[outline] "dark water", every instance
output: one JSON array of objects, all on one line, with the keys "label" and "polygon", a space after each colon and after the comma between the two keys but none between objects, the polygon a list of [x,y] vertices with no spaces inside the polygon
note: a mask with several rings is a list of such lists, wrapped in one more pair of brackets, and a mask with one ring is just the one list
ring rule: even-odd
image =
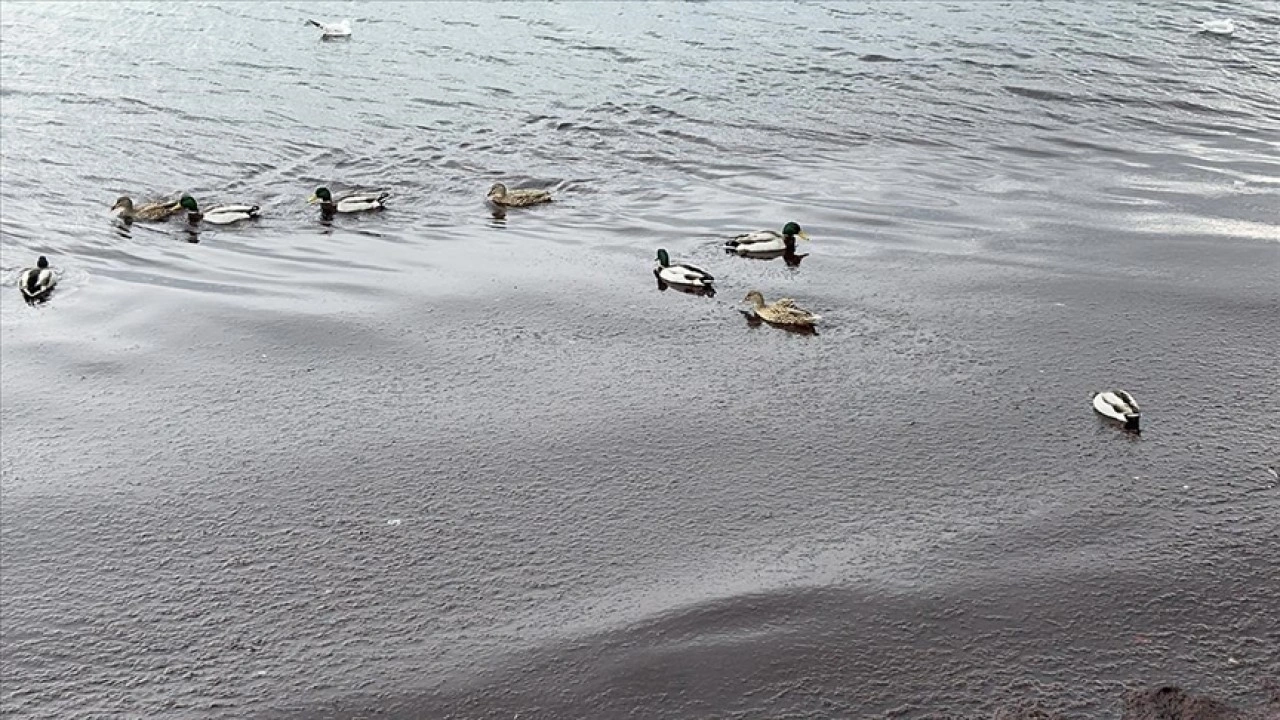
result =
[{"label": "dark water", "polygon": [[[395,4],[3,4],[0,51],[3,396],[0,400],[0,708],[7,717],[794,718],[984,714],[1030,700],[1077,718],[1118,717],[1124,689],[1172,682],[1242,706],[1259,703],[1280,671],[1280,417],[1276,409],[1280,241],[1280,15],[1262,3]],[[183,190],[204,200],[260,203],[260,222],[190,234],[178,223],[117,229],[106,210],[120,193],[142,200]],[[814,238],[800,267],[723,256],[725,236],[798,220]],[[748,325],[735,304],[748,289],[793,297],[828,320],[816,338]],[[394,194],[385,213],[322,224],[303,199],[318,185],[385,188]],[[658,246],[715,273],[722,288],[714,299],[657,291],[650,268]],[[1092,390],[1116,386],[1136,394],[1146,411],[1140,439],[1100,422],[1087,403]],[[556,204],[492,218],[482,194],[494,180],[553,189]],[[15,276],[43,253],[62,278],[52,302],[35,309],[19,301]],[[305,17],[356,17],[350,42],[320,42]],[[1230,39],[1197,31],[1214,16],[1236,21]]]}]

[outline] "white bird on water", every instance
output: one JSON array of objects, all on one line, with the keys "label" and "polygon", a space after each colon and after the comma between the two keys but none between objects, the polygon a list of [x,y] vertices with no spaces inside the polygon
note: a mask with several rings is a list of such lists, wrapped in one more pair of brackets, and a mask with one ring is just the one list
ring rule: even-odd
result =
[{"label": "white bird on water", "polygon": [[1205,21],[1201,26],[1202,32],[1217,35],[1229,36],[1234,34],[1236,28],[1234,22],[1230,19],[1224,18]]},{"label": "white bird on water", "polygon": [[308,19],[306,24],[320,28],[322,35],[322,39],[350,37],[352,32],[349,19],[331,23],[323,23],[312,19]]},{"label": "white bird on water", "polygon": [[1140,433],[1140,415],[1141,411],[1136,401],[1130,394],[1125,391],[1119,389],[1095,393],[1092,398],[1092,405],[1099,414],[1120,422],[1124,424],[1125,429]]}]

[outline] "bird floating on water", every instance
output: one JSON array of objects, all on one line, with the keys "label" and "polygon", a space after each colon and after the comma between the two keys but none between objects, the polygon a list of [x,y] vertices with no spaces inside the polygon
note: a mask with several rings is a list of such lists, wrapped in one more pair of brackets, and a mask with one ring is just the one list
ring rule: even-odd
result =
[{"label": "bird floating on water", "polygon": [[1092,399],[1092,404],[1096,412],[1106,417],[1123,423],[1126,430],[1140,432],[1140,408],[1131,395],[1123,390],[1113,390],[1096,393]]},{"label": "bird floating on water", "polygon": [[354,193],[343,196],[335,201],[330,190],[325,187],[319,187],[308,200],[309,205],[319,203],[323,217],[331,217],[336,213],[349,214],[385,209],[384,201],[390,197],[389,192],[369,193]]},{"label": "bird floating on water", "polygon": [[24,299],[29,303],[34,304],[47,300],[57,283],[56,277],[45,256],[39,256],[35,267],[24,269],[19,276],[19,286]]},{"label": "bird floating on water", "polygon": [[796,222],[788,222],[783,228],[781,233],[771,230],[758,231],[739,235],[725,242],[725,251],[742,255],[748,255],[764,253],[795,252],[796,237],[807,241],[809,237]]},{"label": "bird floating on water", "polygon": [[822,317],[797,306],[791,298],[782,298],[771,304],[766,304],[765,299],[759,291],[752,290],[745,297],[743,301],[752,303],[755,316],[769,324],[783,326],[812,328]]},{"label": "bird floating on water", "polygon": [[496,205],[504,207],[523,207],[552,201],[551,193],[547,190],[533,188],[509,189],[502,183],[496,183],[491,186],[486,196],[489,201]]},{"label": "bird floating on water", "polygon": [[1222,18],[1205,21],[1201,25],[1201,31],[1205,33],[1225,36],[1229,36],[1234,34],[1236,27],[1233,21],[1228,18]]},{"label": "bird floating on water", "polygon": [[654,273],[659,280],[670,285],[687,286],[701,288],[711,288],[715,277],[701,269],[687,264],[671,264],[669,256],[665,249],[658,249],[657,254],[657,265],[654,269]]},{"label": "bird floating on water", "polygon": [[233,204],[219,206],[204,212],[200,211],[194,198],[188,194],[184,194],[180,200],[180,206],[188,211],[188,221],[193,225],[202,221],[208,223],[218,225],[225,225],[259,217],[259,205]]},{"label": "bird floating on water", "polygon": [[131,222],[135,220],[150,221],[157,221],[164,220],[183,209],[181,204],[177,202],[168,202],[146,203],[135,207],[130,197],[126,196],[120,196],[110,210],[113,214],[126,222]]},{"label": "bird floating on water", "polygon": [[349,19],[331,23],[324,23],[311,19],[307,19],[307,24],[321,29],[321,39],[327,39],[346,38],[351,36],[352,33]]}]

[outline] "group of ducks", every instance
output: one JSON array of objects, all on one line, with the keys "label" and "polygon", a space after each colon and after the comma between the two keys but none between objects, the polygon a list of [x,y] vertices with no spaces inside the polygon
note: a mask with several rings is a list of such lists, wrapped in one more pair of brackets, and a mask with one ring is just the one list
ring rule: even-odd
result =
[{"label": "group of ducks", "polygon": [[[135,206],[131,198],[124,196],[118,198],[110,211],[126,223],[137,221],[164,221],[185,210],[188,222],[193,225],[204,223],[219,225],[227,225],[258,218],[260,209],[259,205],[241,204],[226,204],[202,211],[194,197],[184,193],[177,202],[156,202]],[[328,188],[320,186],[308,200],[309,204],[319,204],[322,217],[330,218],[339,213],[357,213],[383,209],[385,200],[390,197],[390,193],[353,193],[336,200]]]},{"label": "group of ducks", "polygon": [[[196,200],[190,194],[183,194],[177,202],[156,202],[135,206],[130,197],[120,196],[110,210],[127,224],[136,221],[163,221],[185,210],[189,222],[194,225],[202,222],[218,225],[226,225],[257,218],[260,210],[259,205],[241,204],[228,204],[201,211]],[[382,210],[391,194],[386,192],[364,193],[351,193],[336,199],[327,187],[319,187],[308,199],[309,204],[319,204],[322,217],[328,219],[338,214],[348,214]],[[551,201],[551,193],[542,189],[522,189],[508,190],[503,183],[494,183],[487,195],[487,200],[498,207],[521,207]]]},{"label": "group of ducks", "polygon": [[[161,222],[185,211],[188,224],[231,225],[260,217],[260,206],[245,203],[227,204],[203,210],[191,194],[182,194],[178,201],[153,202],[135,205],[129,196],[118,197],[110,211],[127,225],[136,221]],[[796,222],[788,222],[780,232],[769,230],[753,232],[732,238],[725,243],[726,251],[746,257],[762,258],[785,257],[794,264],[802,257],[795,254],[797,238],[808,240],[808,236]],[[714,278],[710,273],[689,264],[671,262],[666,249],[660,249],[657,256],[658,264],[654,269],[661,290],[671,287],[696,294],[714,295]],[[793,299],[783,298],[768,304],[760,292],[751,290],[742,301],[752,303],[754,317],[772,325],[811,330],[821,317],[796,305]],[[319,187],[308,199],[308,204],[319,204],[322,219],[332,219],[335,215],[361,213],[382,210],[390,194],[386,192],[356,192],[336,198],[327,187]],[[57,278],[45,257],[41,256],[34,267],[21,271],[19,285],[22,296],[31,304],[47,301],[56,285]],[[551,202],[552,196],[548,190],[536,188],[508,189],[504,183],[494,183],[486,194],[486,200],[497,209],[525,207]]]},{"label": "group of ducks", "polygon": [[[183,194],[177,202],[155,202],[136,206],[128,196],[119,197],[110,210],[125,223],[137,221],[164,221],[185,210],[189,224],[207,223],[227,225],[259,217],[259,206],[246,204],[221,205],[202,211],[192,195]],[[798,264],[800,256],[795,253],[797,239],[810,239],[797,222],[787,222],[780,231],[765,230],[739,235],[725,242],[725,251],[744,257],[764,259],[783,257],[791,264]],[[751,304],[753,317],[771,325],[793,329],[812,330],[821,317],[796,305],[794,300],[785,297],[768,304],[760,291],[751,290],[742,301]],[[714,295],[714,276],[702,269],[686,263],[673,263],[666,249],[658,249],[654,273],[662,290],[670,286],[692,294]],[[319,187],[308,199],[308,204],[319,204],[322,218],[328,219],[338,214],[350,214],[382,210],[390,194],[385,192],[348,194],[336,199],[327,187]],[[1140,409],[1133,397],[1122,389],[1094,393],[1091,406],[1100,414],[1123,424],[1127,431],[1140,432]],[[33,304],[47,300],[57,284],[57,278],[46,257],[40,255],[35,266],[21,271],[18,284],[24,299]],[[531,188],[509,189],[502,183],[495,183],[486,194],[487,201],[496,208],[525,207],[550,202],[553,198],[548,190]]]},{"label": "group of ducks", "polygon": [[[727,241],[724,246],[727,252],[741,256],[762,259],[785,257],[789,264],[797,264],[803,256],[795,254],[797,238],[807,240],[808,236],[796,222],[787,222],[780,232],[771,230],[757,231],[737,236]],[[771,325],[811,331],[822,317],[796,305],[795,301],[789,298],[782,298],[768,304],[759,291],[751,290],[742,301],[751,303],[754,317]],[[655,273],[661,290],[669,286],[696,294],[714,295],[714,276],[700,268],[686,263],[672,263],[666,249],[658,249]]]}]

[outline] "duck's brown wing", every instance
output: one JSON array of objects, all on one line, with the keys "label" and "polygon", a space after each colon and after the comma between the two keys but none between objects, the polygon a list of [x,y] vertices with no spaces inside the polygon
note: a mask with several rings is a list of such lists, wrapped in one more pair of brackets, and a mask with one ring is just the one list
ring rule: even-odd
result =
[{"label": "duck's brown wing", "polygon": [[526,206],[546,202],[551,200],[551,196],[549,192],[543,190],[531,189],[520,189],[516,190],[508,191],[506,199],[507,204],[518,206]]},{"label": "duck's brown wing", "polygon": [[182,209],[180,204],[176,203],[150,203],[134,209],[134,217],[145,220],[163,220],[178,212]]}]

